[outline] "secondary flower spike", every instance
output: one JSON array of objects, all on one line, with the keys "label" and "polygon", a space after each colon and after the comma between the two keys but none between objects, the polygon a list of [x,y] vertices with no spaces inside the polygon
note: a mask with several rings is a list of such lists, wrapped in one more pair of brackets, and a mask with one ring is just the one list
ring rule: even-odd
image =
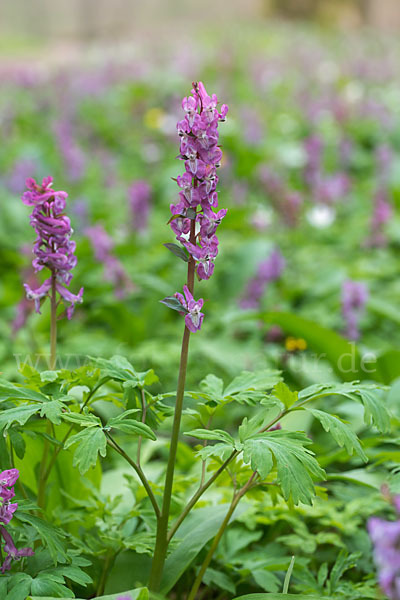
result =
[{"label": "secondary flower spike", "polygon": [[35,257],[32,262],[35,272],[41,271],[46,266],[51,272],[51,277],[47,278],[37,289],[32,289],[28,283],[24,284],[27,298],[35,301],[35,310],[40,314],[40,304],[42,299],[49,295],[52,285],[52,277],[56,277],[56,289],[62,299],[68,306],[66,310],[67,319],[71,319],[76,303],[82,303],[83,287],[76,296],[67,289],[73,276],[71,272],[77,263],[75,253],[76,243],[70,240],[72,230],[70,220],[64,213],[68,194],[63,191],[53,191],[52,186],[53,181],[52,177],[45,177],[40,185],[32,178],[27,179],[26,184],[27,188],[22,197],[23,204],[34,207],[30,221],[37,235],[33,250]]}]

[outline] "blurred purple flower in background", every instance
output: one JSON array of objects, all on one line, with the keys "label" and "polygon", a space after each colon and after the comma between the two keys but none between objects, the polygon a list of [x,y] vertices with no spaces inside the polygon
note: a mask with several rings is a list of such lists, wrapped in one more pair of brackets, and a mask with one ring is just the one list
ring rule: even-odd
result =
[{"label": "blurred purple flower in background", "polygon": [[54,191],[52,187],[53,181],[52,177],[45,177],[41,185],[31,178],[27,179],[26,184],[28,190],[24,192],[22,199],[23,203],[33,207],[30,222],[38,236],[35,242],[33,251],[36,256],[32,262],[35,273],[46,267],[51,271],[51,277],[46,280],[37,289],[32,289],[28,283],[24,284],[28,300],[35,300],[35,310],[40,314],[40,301],[48,295],[54,278],[56,289],[65,303],[69,304],[66,310],[67,319],[71,319],[74,311],[75,303],[82,303],[83,287],[77,295],[72,294],[67,288],[71,281],[73,276],[71,272],[77,263],[75,253],[76,244],[70,240],[72,230],[70,220],[64,213],[68,194],[63,191]]},{"label": "blurred purple flower in background", "polygon": [[342,287],[342,294],[341,298],[342,306],[342,313],[345,323],[344,335],[349,339],[355,341],[360,338],[359,326],[359,322],[364,312],[366,303],[369,295],[368,290],[365,284],[361,282],[350,280],[344,280]]},{"label": "blurred purple flower in background", "polygon": [[279,249],[274,249],[266,260],[262,261],[258,266],[256,275],[249,281],[244,295],[240,302],[241,309],[257,309],[269,283],[278,280],[281,276],[285,266],[285,260]]},{"label": "blurred purple flower in background", "polygon": [[115,295],[120,299],[122,299],[135,288],[128,276],[121,262],[116,258],[112,252],[114,246],[114,242],[100,223],[85,229],[84,233],[90,241],[96,260],[104,265],[104,279],[113,284]]},{"label": "blurred purple flower in background", "polygon": [[66,169],[68,179],[72,181],[79,181],[84,176],[86,169],[86,158],[82,150],[75,141],[72,126],[69,120],[65,119],[56,122],[54,126],[58,147]]},{"label": "blurred purple flower in background", "polygon": [[[378,571],[378,580],[382,590],[390,600],[400,600],[400,521],[399,517],[396,521],[388,521],[375,517],[373,517],[368,520],[367,528],[374,548],[374,558]],[[400,507],[400,496],[395,496],[392,500],[398,514]]]},{"label": "blurred purple flower in background", "polygon": [[390,194],[389,190],[388,181],[392,164],[393,156],[392,150],[386,145],[382,143],[377,149],[375,157],[376,163],[376,173],[378,182],[378,186],[373,199],[373,209],[370,227],[370,233],[365,243],[368,247],[381,247],[386,245],[388,241],[384,226],[391,220],[393,213],[392,205],[389,198]]},{"label": "blurred purple flower in background", "polygon": [[22,194],[25,184],[26,180],[31,174],[37,170],[37,166],[36,162],[32,159],[28,158],[21,158],[15,162],[10,173],[9,174],[6,179],[6,185],[9,190],[14,194]]},{"label": "blurred purple flower in background", "polygon": [[148,223],[150,212],[151,190],[150,186],[145,180],[139,180],[132,183],[128,190],[129,203],[132,216],[133,226],[134,230],[141,233],[145,232],[148,227]]},{"label": "blurred purple flower in background", "polygon": [[274,208],[279,215],[283,223],[289,227],[297,227],[303,203],[303,197],[296,191],[290,190],[284,180],[266,164],[261,164],[258,171],[258,176],[260,181]]}]

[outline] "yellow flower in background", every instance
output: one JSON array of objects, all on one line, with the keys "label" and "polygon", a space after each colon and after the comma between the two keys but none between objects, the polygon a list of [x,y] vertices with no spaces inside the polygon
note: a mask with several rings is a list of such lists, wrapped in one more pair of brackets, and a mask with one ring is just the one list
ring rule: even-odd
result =
[{"label": "yellow flower in background", "polygon": [[307,349],[307,341],[302,338],[295,338],[291,336],[286,338],[285,343],[285,347],[288,352],[290,352],[303,351]]},{"label": "yellow flower in background", "polygon": [[146,126],[150,129],[161,129],[165,115],[164,111],[160,108],[155,107],[150,109],[145,113],[144,118],[144,122]]}]

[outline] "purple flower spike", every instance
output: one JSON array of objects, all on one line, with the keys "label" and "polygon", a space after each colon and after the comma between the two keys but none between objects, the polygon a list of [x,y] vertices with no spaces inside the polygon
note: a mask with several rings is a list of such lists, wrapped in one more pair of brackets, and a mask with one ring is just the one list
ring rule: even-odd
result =
[{"label": "purple flower spike", "polygon": [[183,288],[184,296],[178,292],[174,294],[175,298],[180,302],[185,310],[185,322],[186,326],[190,331],[194,333],[200,329],[204,318],[204,314],[201,311],[204,302],[202,298],[197,301],[195,301],[191,293],[185,284]]},{"label": "purple flower spike", "polygon": [[[217,228],[227,213],[227,209],[212,210],[218,206],[218,196],[216,190],[218,179],[217,172],[222,156],[222,152],[218,145],[219,134],[218,129],[219,122],[225,121],[228,110],[227,106],[223,104],[219,110],[217,95],[209,96],[202,82],[193,83],[192,95],[182,99],[182,108],[187,115],[177,123],[177,131],[181,139],[179,159],[184,163],[185,171],[182,175],[178,175],[176,180],[180,189],[178,202],[170,206],[172,216],[170,223],[177,240],[185,247],[195,264],[198,279],[209,279],[214,272],[214,260],[218,253],[218,239],[216,235]],[[185,317],[186,325],[191,332],[199,330],[204,316],[200,311],[204,301],[195,302],[186,286],[185,297],[178,293],[174,295],[189,312]],[[194,220],[195,226],[190,227]]]},{"label": "purple flower spike", "polygon": [[33,251],[36,256],[32,262],[35,272],[41,271],[45,266],[50,270],[51,276],[35,289],[30,288],[29,283],[24,284],[27,298],[35,301],[35,311],[40,314],[41,300],[48,296],[52,286],[53,276],[56,280],[56,288],[64,302],[70,304],[66,310],[67,317],[71,318],[75,304],[82,302],[83,287],[77,295],[72,294],[67,288],[73,277],[71,272],[78,262],[74,254],[76,243],[70,240],[72,230],[69,218],[64,213],[68,194],[63,191],[53,191],[52,186],[52,177],[45,177],[40,186],[32,177],[26,180],[27,191],[22,195],[22,201],[29,206],[33,206],[33,211],[31,217],[31,224],[38,236],[35,242]]}]

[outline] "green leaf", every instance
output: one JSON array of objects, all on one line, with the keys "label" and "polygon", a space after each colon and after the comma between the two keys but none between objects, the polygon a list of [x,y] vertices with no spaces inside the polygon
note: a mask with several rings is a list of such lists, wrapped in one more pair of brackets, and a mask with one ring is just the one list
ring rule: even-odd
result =
[{"label": "green leaf", "polygon": [[4,428],[8,428],[15,422],[20,423],[18,424],[23,425],[28,421],[30,417],[37,413],[41,410],[41,406],[37,404],[38,405],[22,405],[15,408],[4,410],[0,413],[0,431]]},{"label": "green leaf", "polygon": [[107,424],[107,426],[103,429],[107,429],[108,427],[112,428],[131,434],[145,437],[154,441],[157,439],[154,433],[149,426],[136,420],[132,419],[119,420],[114,423],[112,418]]},{"label": "green leaf", "polygon": [[223,380],[219,378],[212,374],[208,374],[207,377],[200,382],[200,389],[206,394],[216,401],[223,399],[223,390],[224,384]]},{"label": "green leaf", "polygon": [[382,390],[365,389],[360,387],[358,391],[365,410],[364,415],[365,424],[369,425],[372,423],[383,433],[390,431],[390,417],[385,404],[385,401]]},{"label": "green leaf", "polygon": [[224,391],[224,397],[233,395],[250,390],[265,391],[271,389],[282,379],[279,371],[265,369],[263,370],[254,372],[244,371],[231,382]]},{"label": "green leaf", "polygon": [[252,571],[252,575],[254,579],[258,586],[259,586],[266,591],[271,591],[275,592],[281,587],[281,583],[279,578],[272,572],[265,569],[256,569]]},{"label": "green leaf", "polygon": [[44,371],[40,373],[40,378],[42,382],[53,382],[57,380],[58,378],[58,373],[57,371],[53,371],[47,370],[49,371]]},{"label": "green leaf", "polygon": [[[312,595],[294,594],[272,593],[257,593],[253,594],[249,594],[237,597],[232,600],[322,600],[320,595],[318,596]],[[323,596],[324,600],[334,600],[325,596]]]},{"label": "green leaf", "polygon": [[203,577],[203,583],[210,588],[210,584],[215,584],[219,589],[225,590],[234,594],[236,590],[236,587],[233,581],[226,573],[210,568],[208,568],[205,573]]},{"label": "green leaf", "polygon": [[142,436],[155,441],[156,437],[154,433],[149,426],[136,420],[132,419],[125,418],[131,414],[139,412],[139,409],[131,409],[122,413],[116,417],[111,418],[108,422],[104,429],[110,428],[114,428],[125,432]]},{"label": "green leaf", "polygon": [[63,596],[65,598],[74,598],[74,593],[65,586],[60,583],[53,580],[48,574],[44,573],[39,573],[37,577],[32,580],[31,589],[30,587],[31,594],[42,596],[52,594],[59,598]]},{"label": "green leaf", "polygon": [[65,549],[63,541],[66,535],[61,529],[57,528],[43,520],[35,516],[21,510],[18,511],[15,516],[21,521],[29,524],[37,531],[44,544],[48,549],[55,565],[60,558],[67,560],[68,556]]},{"label": "green leaf", "polygon": [[176,256],[181,259],[185,262],[189,262],[189,256],[187,252],[180,246],[176,244],[172,243],[164,243],[163,245],[169,250]]},{"label": "green leaf", "polygon": [[100,369],[100,373],[102,377],[108,377],[117,381],[137,381],[135,370],[131,363],[123,356],[115,355],[111,359],[95,358],[91,357],[91,361]]},{"label": "green leaf", "polygon": [[183,433],[185,435],[193,437],[200,439],[211,440],[219,440],[226,443],[231,444],[233,448],[235,442],[231,435],[224,431],[219,429],[214,430],[202,429],[196,429],[191,431]]},{"label": "green leaf", "polygon": [[232,452],[232,445],[224,443],[217,443],[217,444],[206,446],[200,449],[197,454],[201,457],[202,461],[212,457],[221,459],[221,461],[225,461],[229,456]]},{"label": "green leaf", "polygon": [[312,442],[305,434],[298,432],[290,432],[281,430],[260,434],[246,440],[244,444],[244,463],[251,463],[252,468],[258,470],[260,469],[264,476],[272,464],[272,456],[276,463],[278,483],[281,487],[285,500],[292,499],[295,505],[301,502],[312,505],[312,499],[315,494],[315,490],[312,477],[318,480],[326,480],[326,474],[320,466],[309,449],[304,447]]},{"label": "green leaf", "polygon": [[307,408],[307,410],[312,413],[315,418],[319,420],[325,431],[330,432],[333,438],[340,447],[345,447],[349,455],[353,455],[353,450],[364,462],[368,462],[368,458],[363,449],[358,438],[349,426],[337,417],[320,410]]},{"label": "green leaf", "polygon": [[23,459],[25,454],[26,445],[23,436],[14,428],[9,428],[8,433],[14,451],[15,451],[16,455],[19,459]]},{"label": "green leaf", "polygon": [[273,467],[273,455],[272,455],[268,445],[261,440],[253,440],[251,439],[244,443],[244,460],[247,464],[249,461],[253,471],[257,471],[262,479],[265,479],[271,471]]},{"label": "green leaf", "polygon": [[298,399],[298,392],[292,392],[287,385],[283,382],[278,382],[273,389],[273,393],[276,398],[281,401],[286,408],[290,408]]},{"label": "green leaf", "polygon": [[12,576],[11,580],[9,584],[9,591],[7,595],[3,600],[25,600],[30,591],[31,587],[32,577],[25,573],[19,573]]},{"label": "green leaf", "polygon": [[169,296],[159,301],[161,302],[161,303],[174,310],[183,313],[188,313],[188,310],[180,303],[178,299],[173,296]]},{"label": "green leaf", "polygon": [[345,550],[341,550],[332,569],[329,577],[329,581],[330,593],[334,593],[343,574],[348,570],[356,566],[358,557],[359,559],[362,554],[358,553],[347,554],[349,553]]},{"label": "green leaf", "polygon": [[58,400],[50,400],[52,401],[47,401],[42,404],[40,411],[40,417],[46,417],[53,423],[57,425],[61,424],[61,417],[65,408],[64,404]]},{"label": "green leaf", "polygon": [[106,457],[107,443],[107,439],[102,429],[91,427],[85,429],[67,440],[64,446],[65,448],[69,448],[73,444],[78,443],[78,447],[75,451],[73,462],[74,466],[78,466],[79,472],[83,474],[96,465],[99,452],[102,457]]},{"label": "green leaf", "polygon": [[249,420],[246,416],[242,422],[238,429],[239,437],[240,441],[242,442],[249,437],[253,436],[253,435],[257,434],[264,424],[265,418],[264,413],[260,413],[255,415]]},{"label": "green leaf", "polygon": [[90,428],[95,427],[102,427],[102,423],[99,417],[91,414],[85,414],[73,412],[68,413],[63,413],[63,419],[79,425],[82,427]]},{"label": "green leaf", "polygon": [[31,400],[37,402],[43,402],[48,400],[47,396],[35,390],[25,387],[16,385],[9,382],[3,379],[0,379],[0,401],[14,399]]},{"label": "green leaf", "polygon": [[[124,596],[130,596],[132,600],[149,600],[149,595],[148,588],[142,587],[112,594],[99,596],[96,596],[96,600],[118,600],[119,597]],[[30,596],[25,600],[67,600],[67,598],[54,597]],[[82,599],[75,599],[78,600],[84,600]],[[8,598],[4,600],[8,600]]]},{"label": "green leaf", "polygon": [[[214,537],[227,513],[228,505],[217,505],[204,507],[194,510],[190,514],[181,525],[176,535],[180,540],[166,560],[164,572],[160,590],[162,594],[167,594],[199,553],[208,541]],[[239,504],[234,513],[231,520],[238,518],[247,508],[243,505]]]}]

